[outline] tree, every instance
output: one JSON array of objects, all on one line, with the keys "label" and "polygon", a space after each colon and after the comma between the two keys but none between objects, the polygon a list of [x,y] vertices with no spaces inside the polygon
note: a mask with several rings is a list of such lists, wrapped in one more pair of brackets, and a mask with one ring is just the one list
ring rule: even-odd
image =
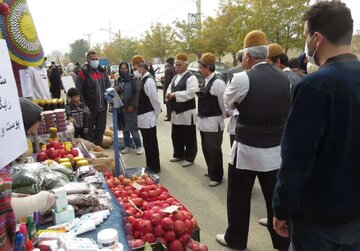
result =
[{"label": "tree", "polygon": [[360,54],[360,31],[357,31],[355,35],[353,35],[352,43],[351,48],[352,52],[358,55]]},{"label": "tree", "polygon": [[139,49],[139,42],[134,38],[127,38],[129,37],[122,38],[118,37],[114,42],[116,48],[119,53],[119,56],[118,61],[124,61],[131,62],[132,57],[135,55],[140,54]]},{"label": "tree", "polygon": [[80,40],[76,40],[74,43],[70,44],[70,48],[69,57],[71,61],[75,63],[78,62],[81,64],[86,61],[86,53],[87,53],[89,49],[88,42],[83,39],[78,39]]},{"label": "tree", "polygon": [[195,28],[190,27],[186,22],[187,21],[181,20],[183,21],[177,21],[175,27],[176,25],[177,30],[176,31],[176,35],[178,42],[178,50],[189,53],[191,53],[195,54],[198,59],[200,59],[204,49],[205,40],[204,42],[201,37],[201,32],[200,32]]},{"label": "tree", "polygon": [[104,45],[102,58],[106,58],[110,60],[109,61],[111,65],[120,63],[119,62],[120,56],[120,51],[116,48],[116,44],[112,42],[113,43],[105,43]]},{"label": "tree", "polygon": [[155,23],[157,24],[151,25],[150,30],[146,31],[144,37],[141,42],[141,48],[145,57],[148,58],[155,58],[159,57],[163,61],[170,55],[174,53],[175,45],[174,47],[175,41],[175,33],[173,29],[168,25],[164,26],[159,23]]}]

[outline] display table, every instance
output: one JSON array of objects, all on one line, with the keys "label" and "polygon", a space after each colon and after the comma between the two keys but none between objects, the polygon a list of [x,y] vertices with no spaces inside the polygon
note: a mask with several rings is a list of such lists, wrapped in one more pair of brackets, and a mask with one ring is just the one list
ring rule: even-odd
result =
[{"label": "display table", "polygon": [[[67,123],[66,128],[66,130],[62,132],[58,132],[57,135],[58,141],[63,142],[70,141],[74,144],[75,144],[74,140],[74,136],[75,130],[73,123]],[[49,142],[50,134],[44,134],[40,135],[34,136],[29,136],[29,139],[36,144],[46,144]]]}]

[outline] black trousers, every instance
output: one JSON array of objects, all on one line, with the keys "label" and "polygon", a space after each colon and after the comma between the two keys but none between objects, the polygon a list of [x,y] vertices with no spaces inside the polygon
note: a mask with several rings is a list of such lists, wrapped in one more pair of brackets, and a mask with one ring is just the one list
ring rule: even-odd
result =
[{"label": "black trousers", "polygon": [[160,171],[160,167],[159,150],[157,136],[157,131],[156,127],[151,127],[153,128],[145,129],[140,129],[142,136],[143,140],[143,144],[145,152],[146,160],[146,166],[156,172]]},{"label": "black trousers", "polygon": [[207,166],[208,170],[208,174],[211,181],[221,182],[223,177],[223,158],[221,144],[222,146],[223,135],[223,131],[219,130],[218,132],[200,132],[201,138],[202,149]]},{"label": "black trousers", "polygon": [[278,170],[275,170],[267,172],[259,172],[247,170],[236,169],[236,160],[234,165],[229,164],[228,179],[227,205],[228,221],[228,227],[225,236],[225,240],[231,247],[239,249],[246,249],[247,245],[248,237],[251,200],[251,194],[255,179],[257,176],[259,181],[266,205],[268,225],[267,227],[271,237],[274,249],[288,249],[290,242],[290,238],[284,238],[276,234],[273,228],[272,220],[273,220],[272,200],[276,177]]},{"label": "black trousers", "polygon": [[171,120],[171,111],[172,113],[171,108],[170,102],[166,102],[167,115],[167,119],[170,120]]},{"label": "black trousers", "polygon": [[89,127],[88,134],[89,140],[93,142],[96,145],[101,145],[103,140],[103,137],[106,127],[107,110],[104,111],[97,112],[95,111],[91,111],[90,119],[89,120]]},{"label": "black trousers", "polygon": [[231,148],[235,139],[235,135],[231,135],[230,133],[230,146]]},{"label": "black trousers", "polygon": [[84,139],[88,139],[87,137],[87,133],[84,133],[84,127],[75,127],[74,138],[78,138],[79,137]]},{"label": "black trousers", "polygon": [[173,146],[174,150],[173,157],[179,158],[183,158],[185,160],[190,162],[194,162],[197,152],[196,127],[195,124],[189,125],[176,125],[172,124],[172,134],[171,134]]}]

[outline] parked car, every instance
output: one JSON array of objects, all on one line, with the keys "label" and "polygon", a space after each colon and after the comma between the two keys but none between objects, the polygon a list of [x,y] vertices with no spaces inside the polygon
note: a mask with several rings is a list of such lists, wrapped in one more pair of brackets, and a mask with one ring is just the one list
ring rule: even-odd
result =
[{"label": "parked car", "polygon": [[[229,68],[227,65],[221,62],[217,61],[215,64],[215,73],[222,78],[225,82],[226,84],[227,80],[227,75]],[[199,86],[201,86],[203,83],[204,85],[204,78],[200,75],[199,70],[199,66],[200,68],[198,61],[193,61],[195,62],[190,63],[188,67],[188,68],[197,78],[199,82]]]},{"label": "parked car", "polygon": [[161,82],[161,78],[165,77],[164,76],[165,70],[165,64],[154,64],[153,66],[155,73],[155,79],[157,86],[158,87],[162,88],[163,87]]}]

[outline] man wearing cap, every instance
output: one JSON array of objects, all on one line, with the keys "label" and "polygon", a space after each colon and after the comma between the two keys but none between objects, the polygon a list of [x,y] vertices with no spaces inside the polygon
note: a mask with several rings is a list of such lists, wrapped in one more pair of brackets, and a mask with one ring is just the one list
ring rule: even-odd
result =
[{"label": "man wearing cap", "polygon": [[79,73],[78,73],[76,81],[76,88],[79,90],[82,103],[86,104],[91,112],[89,122],[88,136],[93,143],[97,145],[101,145],[103,140],[103,135],[105,131],[106,127],[107,107],[107,102],[104,96],[105,90],[110,87],[110,81],[107,73],[103,67],[99,66],[99,61],[97,53],[94,51],[89,51],[87,54],[87,64],[84,65]]},{"label": "man wearing cap", "polygon": [[[273,215],[271,203],[277,172],[280,166],[280,144],[286,119],[290,108],[290,83],[286,74],[266,62],[268,55],[268,45],[265,34],[258,30],[250,31],[245,37],[244,44],[243,66],[246,71],[236,74],[226,89],[224,95],[225,107],[232,109],[237,108],[239,112],[235,138],[229,158],[227,207],[228,211],[228,227],[225,234],[218,234],[215,239],[220,243],[241,250],[247,248],[250,212],[251,194],[256,176],[259,181],[266,204],[268,220],[271,223]],[[276,234],[272,225],[268,223],[268,228],[274,248],[280,250],[288,250],[290,240]]]},{"label": "man wearing cap", "polygon": [[270,45],[269,43],[269,50],[268,63],[272,64],[282,70],[287,74],[291,84],[291,94],[293,94],[293,92],[296,86],[300,83],[301,79],[296,73],[292,72],[288,66],[288,58],[283,49],[279,44],[275,43],[271,43]]},{"label": "man wearing cap", "polygon": [[175,162],[183,161],[181,166],[187,167],[192,165],[196,156],[197,152],[196,127],[196,105],[195,98],[199,83],[195,75],[190,72],[187,67],[188,63],[188,58],[186,54],[182,53],[178,53],[176,56],[175,66],[177,74],[172,80],[167,90],[166,98],[170,104],[172,112],[171,116],[172,130],[172,141],[174,150],[173,157],[170,161]]},{"label": "man wearing cap", "polygon": [[148,66],[145,62],[144,56],[136,55],[132,59],[132,63],[134,70],[134,76],[140,78],[137,114],[138,123],[138,127],[140,130],[142,135],[146,158],[146,165],[155,172],[158,173],[160,172],[160,167],[159,150],[157,136],[157,132],[156,128],[158,121],[158,116],[161,112],[161,105],[157,91],[157,86],[155,81],[153,77],[148,70]]},{"label": "man wearing cap", "polygon": [[302,250],[311,251],[360,250],[360,187],[359,183],[360,171],[360,129],[360,63],[356,55],[351,53],[351,45],[353,30],[353,21],[350,9],[343,3],[339,1],[320,1],[309,8],[302,17],[304,21],[305,49],[309,61],[319,66],[319,70],[305,77],[295,90],[295,96],[287,122],[282,142],[282,163],[278,174],[272,203],[274,211],[274,229],[282,236],[291,236],[294,251]]},{"label": "man wearing cap", "polygon": [[227,74],[227,79],[229,83],[233,77],[234,74],[239,72],[243,71],[242,63],[243,51],[244,50],[239,50],[236,54],[236,60],[238,64],[237,66],[233,67],[230,69],[229,70]]},{"label": "man wearing cap", "polygon": [[165,120],[166,121],[171,121],[171,109],[170,102],[167,102],[165,96],[166,96],[166,92],[173,78],[177,73],[174,65],[175,59],[172,57],[171,57],[166,60],[165,72],[164,73],[164,86],[163,90],[164,98],[164,103],[166,103],[167,112],[167,116]]},{"label": "man wearing cap", "polygon": [[208,171],[206,175],[208,175],[210,179],[209,186],[212,187],[218,186],[221,182],[223,177],[223,164],[222,151],[221,147],[223,138],[224,120],[226,116],[226,112],[224,107],[223,96],[225,89],[225,82],[214,73],[215,69],[215,63],[216,59],[214,54],[206,53],[201,58],[199,62],[200,65],[199,72],[205,80],[205,82],[198,94],[198,120],[197,125],[201,135],[202,148]]}]

